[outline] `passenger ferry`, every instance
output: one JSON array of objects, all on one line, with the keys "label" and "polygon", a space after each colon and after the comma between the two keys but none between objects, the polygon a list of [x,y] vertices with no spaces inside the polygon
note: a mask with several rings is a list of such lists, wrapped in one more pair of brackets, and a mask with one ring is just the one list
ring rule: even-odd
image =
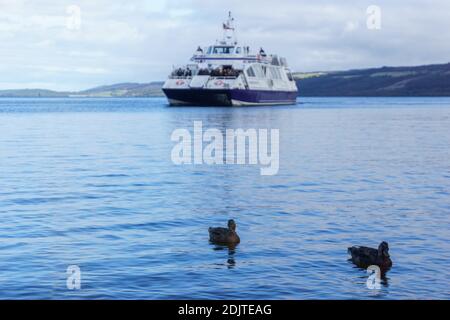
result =
[{"label": "passenger ferry", "polygon": [[269,55],[261,48],[256,54],[252,53],[249,46],[239,45],[235,33],[234,20],[230,13],[227,22],[223,24],[223,39],[214,45],[204,48],[199,47],[188,64],[182,67],[175,68],[163,86],[163,90],[169,101],[170,105],[200,105],[223,106],[273,105],[295,104],[298,93],[298,89],[285,59],[276,55]]}]

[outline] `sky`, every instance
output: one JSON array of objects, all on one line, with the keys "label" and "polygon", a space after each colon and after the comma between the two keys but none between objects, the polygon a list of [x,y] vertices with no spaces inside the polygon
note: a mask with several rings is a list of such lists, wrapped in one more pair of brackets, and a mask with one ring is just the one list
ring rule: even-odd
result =
[{"label": "sky", "polygon": [[[450,0],[395,0],[348,0],[344,1],[328,0],[303,1],[299,0],[230,0],[221,2],[209,0],[78,0],[0,0],[0,89],[37,88],[76,91],[101,85],[125,82],[147,82],[164,80],[174,65],[186,64],[199,44],[203,47],[214,43],[222,34],[221,27],[229,12],[233,11],[239,41],[256,49],[263,47],[266,52],[285,56],[292,70],[300,72],[340,70],[387,66],[403,66],[450,62]],[[367,8],[374,5],[380,9],[379,17]]]}]

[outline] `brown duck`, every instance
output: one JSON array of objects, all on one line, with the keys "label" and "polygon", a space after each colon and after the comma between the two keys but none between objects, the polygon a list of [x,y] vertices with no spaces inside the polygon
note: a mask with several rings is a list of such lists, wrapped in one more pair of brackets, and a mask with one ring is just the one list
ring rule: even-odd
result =
[{"label": "brown duck", "polygon": [[389,247],[387,242],[383,241],[379,245],[378,249],[360,246],[355,246],[348,248],[348,252],[351,256],[351,259],[354,264],[361,268],[367,268],[371,265],[375,265],[379,266],[384,273],[392,267],[392,262],[390,258],[389,251]]},{"label": "brown duck", "polygon": [[211,242],[219,244],[238,244],[240,241],[240,239],[236,232],[236,224],[234,220],[229,220],[228,223],[228,228],[217,227],[215,228],[210,227],[209,230],[209,238]]}]

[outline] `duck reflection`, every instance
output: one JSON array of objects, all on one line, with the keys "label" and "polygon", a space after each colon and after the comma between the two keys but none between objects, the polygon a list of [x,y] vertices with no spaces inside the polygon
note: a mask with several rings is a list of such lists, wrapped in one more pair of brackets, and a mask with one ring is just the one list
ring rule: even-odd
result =
[{"label": "duck reflection", "polygon": [[214,244],[213,250],[217,251],[221,251],[228,250],[227,264],[227,268],[229,269],[233,269],[236,265],[235,255],[236,251],[237,244],[233,244],[225,245]]}]

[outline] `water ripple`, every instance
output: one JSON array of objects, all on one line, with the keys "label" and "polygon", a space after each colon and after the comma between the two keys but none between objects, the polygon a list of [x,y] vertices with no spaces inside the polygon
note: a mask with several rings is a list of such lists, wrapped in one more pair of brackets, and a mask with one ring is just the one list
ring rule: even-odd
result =
[{"label": "water ripple", "polygon": [[[164,99],[0,99],[0,143],[2,155],[0,162],[0,255],[0,299],[272,299],[391,299],[450,298],[448,287],[450,256],[450,166],[450,98],[303,98],[300,105],[272,108],[168,108]],[[190,128],[197,119],[212,128],[280,128],[280,173],[271,177],[260,176],[258,166],[174,166],[170,160],[171,132],[178,128]],[[389,242],[395,265],[377,292],[366,288],[367,272],[352,265],[347,259],[346,247],[356,244],[376,246],[382,239]],[[208,243],[208,226],[224,225],[229,218],[236,219],[242,243],[235,248],[221,247]],[[82,290],[72,292],[66,288],[67,265],[79,265],[82,271]]]}]

